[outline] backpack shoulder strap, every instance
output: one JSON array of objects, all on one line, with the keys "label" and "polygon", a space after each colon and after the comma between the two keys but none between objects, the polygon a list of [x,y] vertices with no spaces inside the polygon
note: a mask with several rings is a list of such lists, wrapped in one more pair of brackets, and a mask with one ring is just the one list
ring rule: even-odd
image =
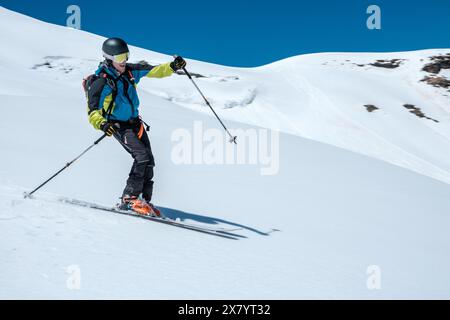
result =
[{"label": "backpack shoulder strap", "polygon": [[117,80],[112,77],[112,76],[107,73],[103,71],[101,72],[100,72],[98,77],[104,78],[106,81],[106,82],[111,88],[113,92],[117,92]]},{"label": "backpack shoulder strap", "polygon": [[117,94],[117,80],[115,79],[107,73],[103,71],[99,75],[99,77],[105,78],[106,82],[106,83],[112,90],[112,98],[110,103],[104,116],[106,116],[106,120],[109,122],[113,107]]}]

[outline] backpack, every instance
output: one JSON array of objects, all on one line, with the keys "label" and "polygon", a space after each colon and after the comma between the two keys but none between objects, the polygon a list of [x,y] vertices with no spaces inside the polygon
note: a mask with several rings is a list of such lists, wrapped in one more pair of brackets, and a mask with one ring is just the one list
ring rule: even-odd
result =
[{"label": "backpack", "polygon": [[[117,95],[117,79],[115,79],[105,72],[100,72],[100,75],[95,74],[91,74],[84,78],[83,77],[82,86],[85,93],[86,99],[88,99],[88,92],[92,84],[98,79],[102,77],[106,79],[107,85],[111,86],[112,92],[112,98],[110,104],[107,109],[106,114],[106,118],[108,122],[109,120],[115,99]],[[130,70],[128,70],[128,74],[129,78],[128,78],[132,85],[135,85],[135,80]],[[144,123],[146,127],[146,131],[150,131],[150,126],[141,118],[139,119]],[[127,93],[125,97],[129,100],[130,104],[133,104]]]},{"label": "backpack", "polygon": [[91,74],[84,78],[83,77],[82,86],[85,93],[86,99],[88,99],[88,92],[94,82],[98,79],[102,77],[106,79],[107,85],[111,86],[112,92],[112,98],[110,104],[107,109],[107,120],[109,120],[110,115],[112,111],[112,109],[117,93],[117,89],[116,80],[106,73],[102,71],[99,75],[95,74]]}]

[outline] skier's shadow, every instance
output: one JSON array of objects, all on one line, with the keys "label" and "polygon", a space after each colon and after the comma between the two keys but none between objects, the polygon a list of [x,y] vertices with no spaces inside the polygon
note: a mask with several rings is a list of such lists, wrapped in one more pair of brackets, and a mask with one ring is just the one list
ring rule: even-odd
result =
[{"label": "skier's shadow", "polygon": [[163,207],[157,207],[169,218],[174,219],[178,218],[183,221],[189,219],[198,222],[208,224],[224,224],[239,228],[245,229],[256,233],[261,235],[268,236],[270,232],[279,230],[273,229],[269,232],[263,232],[251,227],[237,223],[225,220],[219,218],[204,216],[183,211],[175,209]]}]

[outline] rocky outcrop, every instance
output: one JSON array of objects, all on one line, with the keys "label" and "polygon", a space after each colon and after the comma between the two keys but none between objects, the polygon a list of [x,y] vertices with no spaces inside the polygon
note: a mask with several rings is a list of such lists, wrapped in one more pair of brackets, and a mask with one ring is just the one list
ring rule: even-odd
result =
[{"label": "rocky outcrop", "polygon": [[443,77],[437,76],[426,76],[426,77],[421,80],[421,81],[425,82],[430,85],[437,87],[446,88],[446,89],[450,87],[450,80],[447,79]]},{"label": "rocky outcrop", "polygon": [[400,59],[392,59],[390,60],[376,60],[376,62],[372,63],[369,64],[372,66],[386,68],[392,69],[395,68],[399,67],[401,63],[404,60]]},{"label": "rocky outcrop", "polygon": [[368,112],[372,112],[379,109],[379,108],[374,105],[367,104],[369,105],[364,105],[364,106]]},{"label": "rocky outcrop", "polygon": [[431,62],[425,65],[422,70],[430,73],[437,74],[442,70],[440,69],[450,69],[450,53],[446,53],[448,54],[435,56],[430,57]]},{"label": "rocky outcrop", "polygon": [[423,118],[427,118],[425,119],[431,120],[437,123],[440,122],[437,120],[427,116],[422,112],[420,108],[419,108],[414,105],[410,104],[404,104],[403,106],[407,109],[408,109],[410,113],[414,114],[418,117]]}]

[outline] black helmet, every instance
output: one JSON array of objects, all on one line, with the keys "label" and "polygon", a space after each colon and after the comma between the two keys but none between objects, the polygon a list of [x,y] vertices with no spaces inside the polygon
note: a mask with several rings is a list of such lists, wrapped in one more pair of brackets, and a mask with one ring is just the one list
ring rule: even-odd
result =
[{"label": "black helmet", "polygon": [[127,60],[129,55],[129,50],[126,42],[123,40],[119,38],[110,38],[106,40],[105,40],[102,46],[103,56],[108,59],[111,60],[121,63]]}]

